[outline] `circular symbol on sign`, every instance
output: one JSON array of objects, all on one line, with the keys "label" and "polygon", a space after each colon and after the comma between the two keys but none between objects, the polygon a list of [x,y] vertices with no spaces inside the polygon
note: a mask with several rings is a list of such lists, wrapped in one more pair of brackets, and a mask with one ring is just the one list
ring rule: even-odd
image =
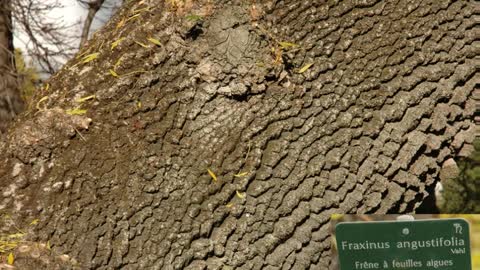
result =
[{"label": "circular symbol on sign", "polygon": [[402,232],[404,235],[408,235],[409,233],[409,229],[408,228],[404,228],[402,231]]}]

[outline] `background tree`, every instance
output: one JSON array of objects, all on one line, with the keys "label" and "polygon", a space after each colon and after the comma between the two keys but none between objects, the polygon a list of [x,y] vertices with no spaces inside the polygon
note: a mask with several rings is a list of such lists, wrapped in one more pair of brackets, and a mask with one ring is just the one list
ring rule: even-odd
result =
[{"label": "background tree", "polygon": [[80,42],[80,48],[86,43],[89,37],[89,36],[91,25],[98,11],[104,6],[105,0],[78,0],[78,2],[85,6],[88,10],[87,15],[84,21]]},{"label": "background tree", "polygon": [[1,1],[0,4],[0,134],[5,131],[7,125],[23,108],[23,102],[20,97],[20,94],[18,90],[18,84],[16,75],[13,43],[11,1]]},{"label": "background tree", "polygon": [[[25,98],[32,95],[33,87],[39,85],[32,85],[41,81],[29,75],[39,72],[44,79],[58,70],[65,61],[69,59],[77,49],[75,45],[80,36],[71,34],[65,30],[75,28],[74,24],[65,24],[60,17],[51,17],[52,11],[63,7],[60,1],[21,0],[1,1],[0,6],[1,11],[0,28],[2,35],[0,42],[1,52],[1,63],[2,75],[0,79],[0,132],[4,132],[8,123],[22,110],[24,101],[20,97]],[[25,43],[26,50],[20,59],[22,70],[18,74],[15,68],[15,56],[21,56],[20,50],[15,51],[13,45],[13,34],[17,32],[17,37]],[[84,24],[82,43],[86,41],[93,18],[104,1],[96,1],[97,5],[91,3],[89,7],[98,9],[89,12]],[[113,4],[103,8],[114,8]],[[32,67],[27,67],[26,63],[32,63]],[[32,71],[34,67],[39,71]],[[30,60],[24,61],[25,57]],[[86,4],[87,1],[80,1]],[[25,74],[27,70],[29,74]]]},{"label": "background tree", "polygon": [[[445,162],[452,159],[473,141],[475,134],[473,89],[478,81],[475,24],[473,3],[465,1],[306,1],[290,0],[263,2],[211,0],[185,1],[146,0],[128,2],[49,83],[50,88],[34,96],[35,106],[20,118],[5,140],[0,140],[0,179],[0,206],[20,228],[33,228],[27,240],[50,244],[51,249],[58,254],[66,253],[85,269],[282,269],[328,269],[330,262],[330,215],[336,213],[412,213],[431,194]],[[4,230],[16,228],[1,225]]]},{"label": "background tree", "polygon": [[[0,88],[0,132],[5,132],[9,123],[17,114],[23,110],[24,102],[21,97],[25,92],[22,88],[26,82],[21,80],[30,77],[17,73],[15,62],[15,52],[13,44],[13,39],[14,31],[24,33],[28,38],[27,54],[29,58],[35,60],[35,64],[39,66],[42,71],[52,74],[60,67],[60,62],[71,56],[73,47],[69,45],[72,41],[61,31],[70,26],[62,24],[61,21],[53,21],[48,16],[48,12],[54,9],[62,6],[58,2],[50,1],[48,2],[36,0],[9,0],[0,2],[0,11],[1,15],[0,24],[0,32],[2,36],[0,39],[0,48],[1,52],[0,59],[1,63]],[[23,59],[19,60],[24,63]]]},{"label": "background tree", "polygon": [[61,9],[63,6],[59,0],[52,1],[32,0],[12,0],[12,15],[15,23],[13,28],[16,32],[25,34],[28,38],[22,42],[28,43],[27,44],[25,53],[40,67],[40,71],[51,75],[59,69],[66,60],[70,59],[77,49],[75,45],[77,37],[68,34],[66,30],[74,28],[74,24],[67,24],[62,20],[61,16],[52,16],[52,10]]},{"label": "background tree", "polygon": [[[83,21],[82,32],[80,38],[80,49],[86,43],[90,36],[92,28],[92,24],[95,18],[101,25],[105,24],[110,17],[122,4],[125,0],[77,0],[77,2],[81,4],[87,11],[87,15]],[[103,16],[99,16],[100,11],[104,10],[107,12]]]}]

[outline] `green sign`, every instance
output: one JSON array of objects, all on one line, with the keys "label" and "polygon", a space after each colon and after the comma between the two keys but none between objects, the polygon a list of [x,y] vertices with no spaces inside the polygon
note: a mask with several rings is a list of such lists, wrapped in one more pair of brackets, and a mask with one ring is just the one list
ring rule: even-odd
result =
[{"label": "green sign", "polygon": [[336,239],[340,265],[341,270],[373,269],[410,270],[471,270],[469,224],[463,219],[441,219],[439,220],[399,221],[371,222],[355,222],[339,223],[336,227]]}]

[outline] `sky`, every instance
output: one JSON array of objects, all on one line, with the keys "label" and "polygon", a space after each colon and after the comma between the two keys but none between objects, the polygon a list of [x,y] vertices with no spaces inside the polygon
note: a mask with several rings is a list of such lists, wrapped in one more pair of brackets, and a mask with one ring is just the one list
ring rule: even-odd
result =
[{"label": "sky", "polygon": [[[66,34],[71,37],[80,36],[84,20],[87,14],[87,10],[75,0],[58,0],[64,7],[60,9],[53,9],[48,15],[54,22],[58,22],[62,21],[66,24],[70,25],[78,23],[76,26],[64,32]],[[102,8],[96,15],[89,33],[91,34],[98,30],[109,19],[112,14],[112,8]],[[20,33],[14,29],[14,47],[19,48],[23,51],[25,51],[25,44],[28,44],[28,37],[24,33]],[[106,0],[104,6],[109,6],[118,5],[122,0]],[[75,47],[78,47],[79,42],[79,38],[75,38]],[[55,2],[55,0],[42,0],[46,2]],[[31,60],[28,56],[25,55],[27,62]],[[65,63],[66,61],[63,59],[58,61]]]}]

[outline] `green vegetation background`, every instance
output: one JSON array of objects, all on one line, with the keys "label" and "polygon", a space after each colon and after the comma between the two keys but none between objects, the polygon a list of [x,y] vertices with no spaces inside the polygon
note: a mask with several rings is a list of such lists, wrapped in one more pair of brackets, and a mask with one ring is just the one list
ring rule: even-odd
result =
[{"label": "green vegetation background", "polygon": [[480,213],[480,140],[478,137],[474,142],[474,146],[475,150],[469,158],[458,161],[458,166],[460,171],[459,176],[455,179],[449,180],[443,183],[444,189],[443,195],[444,201],[440,207],[440,212],[445,213]]},{"label": "green vegetation background", "polygon": [[36,87],[39,86],[40,78],[39,74],[36,69],[32,67],[33,63],[26,63],[22,51],[19,49],[15,49],[15,62],[19,84],[21,95],[25,102],[28,104],[35,91]]}]

